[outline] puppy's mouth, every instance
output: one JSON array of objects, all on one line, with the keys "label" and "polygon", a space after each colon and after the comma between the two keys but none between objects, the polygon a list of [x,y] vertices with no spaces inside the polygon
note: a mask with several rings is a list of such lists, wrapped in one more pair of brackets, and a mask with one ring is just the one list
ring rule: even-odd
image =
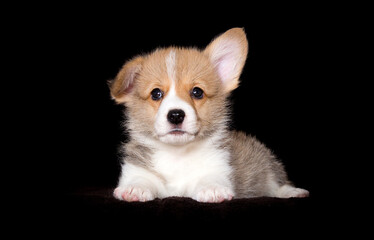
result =
[{"label": "puppy's mouth", "polygon": [[170,130],[167,134],[178,135],[189,134],[189,133],[183,130],[178,128],[179,129],[174,129]]},{"label": "puppy's mouth", "polygon": [[177,145],[184,144],[190,142],[194,140],[196,136],[195,137],[196,134],[183,130],[179,128],[175,128],[170,130],[165,134],[161,135],[158,136],[161,141],[165,143]]}]

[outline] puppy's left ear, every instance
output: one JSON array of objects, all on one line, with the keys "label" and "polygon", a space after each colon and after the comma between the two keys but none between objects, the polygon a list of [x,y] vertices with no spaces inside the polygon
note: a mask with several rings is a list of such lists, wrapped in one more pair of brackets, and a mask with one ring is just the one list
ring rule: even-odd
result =
[{"label": "puppy's left ear", "polygon": [[129,101],[133,92],[134,85],[138,76],[140,71],[141,71],[142,67],[143,58],[139,56],[134,59],[127,62],[122,68],[119,72],[114,80],[108,82],[112,98],[118,103],[125,103]]},{"label": "puppy's left ear", "polygon": [[246,60],[248,49],[248,42],[244,30],[241,28],[232,28],[216,38],[208,45],[204,51],[209,57],[211,62],[215,68],[223,84],[225,92],[229,92],[233,90],[238,87],[239,82],[239,78]]}]

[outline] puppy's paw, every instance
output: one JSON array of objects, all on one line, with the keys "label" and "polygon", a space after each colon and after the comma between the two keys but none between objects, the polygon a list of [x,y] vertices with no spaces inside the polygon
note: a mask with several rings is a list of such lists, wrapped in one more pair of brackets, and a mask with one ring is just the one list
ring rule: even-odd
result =
[{"label": "puppy's paw", "polygon": [[288,185],[283,185],[278,191],[278,197],[283,198],[290,198],[294,197],[297,198],[301,198],[308,197],[309,195],[309,191],[305,190],[306,189],[296,188],[295,187]]},{"label": "puppy's paw", "polygon": [[129,202],[139,201],[142,202],[153,200],[155,198],[153,193],[148,189],[132,186],[126,186],[124,187],[118,187],[115,189],[113,194],[115,198]]},{"label": "puppy's paw", "polygon": [[223,202],[225,200],[230,200],[232,199],[234,194],[233,194],[232,190],[226,187],[219,186],[215,186],[213,187],[207,187],[200,189],[197,193],[193,198],[194,199],[200,202],[217,203]]}]

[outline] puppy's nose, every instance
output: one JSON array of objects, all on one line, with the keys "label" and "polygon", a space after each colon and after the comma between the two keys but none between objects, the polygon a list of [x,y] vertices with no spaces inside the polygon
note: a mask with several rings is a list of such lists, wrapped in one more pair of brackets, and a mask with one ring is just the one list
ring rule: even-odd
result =
[{"label": "puppy's nose", "polygon": [[179,109],[172,109],[174,110],[170,110],[167,116],[168,121],[171,123],[176,125],[182,123],[184,119],[185,115],[185,112],[183,110]]}]

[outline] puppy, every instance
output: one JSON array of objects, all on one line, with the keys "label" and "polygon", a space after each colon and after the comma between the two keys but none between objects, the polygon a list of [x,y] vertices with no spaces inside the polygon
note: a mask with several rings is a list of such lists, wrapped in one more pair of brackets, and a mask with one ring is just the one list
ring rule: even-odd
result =
[{"label": "puppy", "polygon": [[125,106],[126,124],[130,139],[124,146],[124,154],[122,170],[118,185],[114,192],[116,198],[127,201],[148,201],[158,198],[164,198],[172,196],[189,197],[200,202],[220,202],[234,198],[247,198],[261,196],[267,196],[283,198],[298,197],[306,197],[310,194],[307,190],[296,188],[289,182],[283,166],[267,148],[253,137],[241,132],[228,130],[230,110],[228,100],[231,91],[238,87],[239,78],[247,56],[248,44],[244,31],[240,28],[232,28],[215,39],[204,49],[170,47],[163,49],[157,49],[152,53],[135,57],[124,65],[114,80],[110,81],[111,96],[117,103]]}]

